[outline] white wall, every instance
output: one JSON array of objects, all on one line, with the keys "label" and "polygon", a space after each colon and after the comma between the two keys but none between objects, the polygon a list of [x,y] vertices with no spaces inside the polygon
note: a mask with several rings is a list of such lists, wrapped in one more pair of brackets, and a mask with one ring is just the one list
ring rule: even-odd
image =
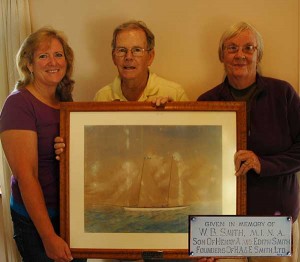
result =
[{"label": "white wall", "polygon": [[76,82],[75,91],[75,101],[90,101],[98,89],[111,82],[117,72],[111,60],[111,53],[110,44],[113,29],[119,24],[130,19],[137,19],[145,21],[156,36],[156,56],[152,66],[152,70],[164,77],[176,81],[183,85],[192,100],[196,99],[198,95],[216,85],[223,79],[223,68],[217,57],[217,50],[219,38],[224,30],[233,23],[243,20],[252,23],[261,33],[265,42],[265,52],[262,62],[262,71],[264,75],[283,79],[289,81],[299,91],[299,5],[298,0],[254,0],[250,2],[245,0],[212,0],[208,1],[200,0],[132,0],[128,1],[118,0],[51,0],[30,0],[30,7],[33,31],[42,26],[49,25],[66,33],[75,52],[76,58],[74,78]]},{"label": "white wall", "polygon": [[205,0],[131,0],[127,1],[121,0],[29,0],[33,30],[48,25],[65,32],[75,52],[75,101],[90,101],[98,89],[111,82],[117,72],[111,60],[110,42],[113,29],[119,24],[130,19],[143,20],[156,35],[156,56],[151,69],[160,75],[183,85],[192,100],[196,99],[198,95],[216,85],[223,79],[223,68],[218,60],[217,51],[219,37],[226,28],[232,24],[242,20],[252,23],[262,34],[265,44],[265,51],[262,63],[262,71],[264,75],[284,79],[291,83],[299,93],[299,62],[300,33],[299,20],[299,0],[293,0],[236,0]]}]

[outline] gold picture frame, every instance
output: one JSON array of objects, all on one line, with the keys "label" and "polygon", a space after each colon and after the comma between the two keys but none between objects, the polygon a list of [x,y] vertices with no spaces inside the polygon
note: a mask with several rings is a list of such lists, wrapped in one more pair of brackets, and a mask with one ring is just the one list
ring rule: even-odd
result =
[{"label": "gold picture frame", "polygon": [[137,102],[66,102],[61,104],[60,135],[65,139],[66,147],[60,161],[60,223],[61,235],[68,244],[74,257],[126,259],[131,260],[145,258],[183,259],[188,257],[188,215],[246,215],[246,177],[234,177],[233,155],[238,150],[246,148],[246,111],[244,102],[171,102],[162,107],[154,107],[151,103]]}]

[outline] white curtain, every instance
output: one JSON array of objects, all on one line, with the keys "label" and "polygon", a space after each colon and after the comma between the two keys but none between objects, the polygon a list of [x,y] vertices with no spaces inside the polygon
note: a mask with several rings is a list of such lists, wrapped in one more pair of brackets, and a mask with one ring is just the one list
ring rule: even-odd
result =
[{"label": "white curtain", "polygon": [[[18,78],[18,74],[15,65],[15,57],[20,45],[26,36],[31,33],[31,26],[28,0],[0,0],[0,107],[2,108],[3,103],[8,94],[11,92]],[[1,147],[0,149],[0,182],[2,193],[2,203],[3,207],[5,246],[6,262],[15,262],[20,261],[20,257],[16,248],[12,235],[12,225],[9,207],[10,185],[10,171],[5,161]]]}]

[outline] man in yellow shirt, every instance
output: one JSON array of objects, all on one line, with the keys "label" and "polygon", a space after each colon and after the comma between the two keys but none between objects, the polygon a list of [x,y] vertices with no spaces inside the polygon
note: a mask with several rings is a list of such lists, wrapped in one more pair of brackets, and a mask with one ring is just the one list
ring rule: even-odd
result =
[{"label": "man in yellow shirt", "polygon": [[96,94],[94,100],[99,101],[152,101],[160,97],[166,97],[173,101],[188,101],[188,97],[182,87],[178,84],[160,77],[154,73],[149,72],[149,66],[152,64],[155,54],[154,48],[155,44],[155,38],[153,34],[143,22],[133,20],[120,25],[113,31],[112,50],[112,59],[118,70],[119,74],[112,83],[100,89]]},{"label": "man in yellow shirt", "polygon": [[[112,49],[112,59],[118,70],[119,74],[112,83],[100,89],[94,97],[94,101],[104,101],[108,102],[115,101],[138,101],[143,102],[148,101],[158,106],[162,105],[169,101],[188,101],[188,98],[184,90],[179,84],[165,79],[149,71],[149,66],[152,64],[155,54],[154,48],[155,44],[155,38],[153,34],[143,22],[134,20],[119,25],[113,32]],[[56,137],[54,146],[57,160],[61,158],[58,156],[62,153],[65,145],[62,137]]]}]

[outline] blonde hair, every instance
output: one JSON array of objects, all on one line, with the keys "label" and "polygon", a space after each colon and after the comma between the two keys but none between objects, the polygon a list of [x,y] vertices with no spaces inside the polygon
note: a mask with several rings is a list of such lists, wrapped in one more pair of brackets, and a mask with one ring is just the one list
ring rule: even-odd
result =
[{"label": "blonde hair", "polygon": [[74,81],[70,78],[73,72],[74,52],[68,44],[66,38],[63,33],[48,27],[43,27],[30,35],[24,40],[17,54],[16,59],[16,63],[17,69],[19,73],[20,78],[15,85],[15,89],[19,90],[23,88],[29,84],[33,81],[32,73],[28,69],[27,65],[33,63],[34,52],[37,50],[41,42],[53,39],[57,39],[62,45],[67,63],[67,67],[65,76],[58,85],[56,91],[56,95],[60,101],[73,101],[72,97],[72,93],[74,85]]}]

